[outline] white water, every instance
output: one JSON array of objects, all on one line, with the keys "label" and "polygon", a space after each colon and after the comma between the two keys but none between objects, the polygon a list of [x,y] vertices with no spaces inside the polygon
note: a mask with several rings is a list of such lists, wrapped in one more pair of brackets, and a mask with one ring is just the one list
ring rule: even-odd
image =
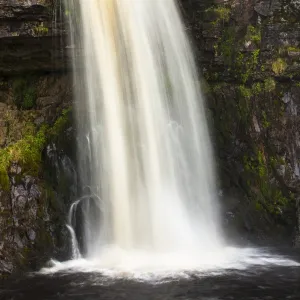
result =
[{"label": "white water", "polygon": [[77,103],[79,134],[79,152],[82,182],[95,197],[83,205],[85,217],[84,238],[88,258],[100,257],[103,246],[112,245],[128,251],[142,250],[152,252],[186,252],[190,249],[204,251],[219,247],[220,243],[218,224],[214,176],[214,167],[204,108],[192,53],[175,2],[171,0],[152,1],[104,0],[75,1],[69,1],[69,11],[76,12],[82,27],[78,30],[72,26],[74,42],[83,48],[83,61],[76,60],[77,73]]},{"label": "white water", "polygon": [[[220,238],[217,201],[214,173],[213,155],[209,137],[203,102],[191,49],[174,0],[84,0],[65,0],[70,16],[71,42],[74,59],[75,98],[77,113],[79,162],[82,191],[82,197],[71,207],[68,226],[72,236],[73,260],[64,263],[54,262],[53,268],[41,270],[46,273],[64,270],[75,271],[99,271],[109,276],[144,276],[151,273],[160,276],[179,276],[186,271],[221,270],[233,268],[242,269],[254,264],[262,265],[267,264],[298,265],[290,260],[266,254],[253,249],[226,248]],[[83,220],[79,220],[82,224],[84,259],[80,258],[77,240],[73,227],[77,208],[82,210]],[[82,57],[75,52],[80,47],[84,53]]]},{"label": "white water", "polygon": [[79,259],[81,258],[81,254],[79,248],[77,239],[76,234],[73,227],[74,225],[74,218],[76,222],[76,212],[79,201],[80,200],[76,200],[71,206],[69,211],[68,220],[68,224],[66,225],[70,233],[71,237],[72,256],[72,259]]},{"label": "white water", "polygon": [[[100,284],[116,278],[126,278],[141,281],[166,282],[165,281],[179,278],[202,277],[214,275],[229,274],[234,270],[243,271],[255,267],[254,271],[276,266],[293,267],[300,267],[300,264],[288,258],[281,255],[273,254],[267,249],[241,248],[226,247],[221,250],[204,252],[200,253],[191,251],[184,256],[180,253],[152,254],[135,251],[130,252],[119,249],[109,249],[102,255],[100,259],[88,260],[84,259],[72,260],[63,263],[52,260],[52,267],[41,269],[41,274],[52,274],[58,272],[71,273],[76,272],[91,273],[100,273],[103,277],[97,279],[96,284]],[[249,273],[245,272],[244,275],[251,274],[253,270]]]}]

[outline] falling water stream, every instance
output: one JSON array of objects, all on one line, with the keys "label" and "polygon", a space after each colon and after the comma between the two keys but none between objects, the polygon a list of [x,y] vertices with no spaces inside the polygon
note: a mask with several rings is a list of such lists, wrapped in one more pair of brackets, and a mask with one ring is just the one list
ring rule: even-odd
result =
[{"label": "falling water stream", "polygon": [[292,260],[266,254],[254,249],[241,249],[225,246],[220,230],[218,202],[216,191],[213,153],[210,141],[203,98],[192,52],[175,0],[64,0],[69,18],[73,56],[74,78],[75,87],[74,91],[77,123],[79,168],[81,196],[71,207],[67,225],[72,237],[72,260],[64,263],[55,262],[52,269],[43,269],[44,274],[68,269],[87,271],[100,271],[107,275],[118,274],[165,274],[179,276],[181,271],[217,270],[224,269],[243,269],[255,264],[300,265]]},{"label": "falling water stream", "polygon": [[[88,1],[71,1],[80,17],[82,27],[74,35],[75,44],[80,44],[84,50],[83,60],[74,62],[82,66],[82,73],[77,72],[79,92],[77,122],[80,128],[79,145],[79,155],[82,178],[82,184],[89,187],[89,192],[95,196],[96,206],[89,203],[83,205],[85,218],[84,237],[88,257],[100,257],[103,247],[112,246],[128,251],[141,250],[153,252],[171,252],[209,249],[220,246],[214,178],[214,167],[202,96],[200,91],[192,53],[179,16],[175,1],[140,1],[90,0]],[[94,213],[94,209],[99,209],[99,215]]]}]

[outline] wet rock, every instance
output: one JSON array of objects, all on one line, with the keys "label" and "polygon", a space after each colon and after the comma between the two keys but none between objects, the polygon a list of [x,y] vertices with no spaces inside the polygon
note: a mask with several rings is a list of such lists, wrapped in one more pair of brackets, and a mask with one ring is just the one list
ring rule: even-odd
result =
[{"label": "wet rock", "polygon": [[288,93],[285,93],[282,99],[282,100],[285,104],[289,103],[292,99],[292,94],[290,92],[286,92]]},{"label": "wet rock", "polygon": [[277,171],[280,176],[284,176],[286,171],[286,166],[284,165],[280,165],[277,169]]},{"label": "wet rock", "polygon": [[31,186],[36,182],[36,179],[34,177],[27,175],[22,179],[22,181],[26,190],[30,190]]},{"label": "wet rock", "polygon": [[296,230],[294,243],[295,245],[295,247],[300,248],[300,197],[297,197],[296,200],[296,205],[297,221]]},{"label": "wet rock", "polygon": [[[299,51],[300,43],[300,21],[299,1],[264,0],[248,1],[232,1],[226,4],[220,5],[216,1],[190,5],[190,12],[186,2],[187,19],[192,19],[190,31],[196,36],[197,59],[210,88],[206,94],[208,106],[212,113],[211,126],[214,132],[213,142],[216,150],[220,183],[220,187],[223,191],[222,202],[227,211],[233,212],[235,216],[233,224],[244,235],[252,234],[262,239],[271,236],[276,239],[280,236],[291,238],[296,225],[296,209],[295,198],[299,196],[300,177],[299,179],[300,139],[299,115],[300,99],[299,85],[300,71]],[[229,208],[224,203],[232,194],[233,189],[238,194],[239,204]],[[212,20],[208,14],[213,10],[228,17]],[[201,11],[203,17],[194,18],[194,11]]]},{"label": "wet rock", "polygon": [[31,241],[34,241],[36,237],[36,232],[34,230],[30,229],[29,229],[27,233],[28,236]]},{"label": "wet rock", "polygon": [[254,6],[254,10],[260,15],[265,17],[272,16],[275,10],[280,9],[280,0],[265,0],[259,2]]},{"label": "wet rock", "polygon": [[253,122],[255,130],[257,133],[260,133],[261,129],[260,131],[260,125],[259,127],[258,121],[256,117],[257,116],[253,116]]},{"label": "wet rock", "polygon": [[271,51],[275,46],[275,44],[277,48],[282,47],[286,47],[290,46],[293,47],[297,47],[298,44],[299,46],[300,36],[300,25],[297,24],[292,26],[287,26],[284,24],[269,24],[264,27],[263,36],[261,43],[261,50],[263,51],[267,51],[267,50]]},{"label": "wet rock", "polygon": [[7,262],[3,260],[0,260],[0,275],[1,273],[4,274],[11,274],[13,270],[13,264],[11,262]]},{"label": "wet rock", "polygon": [[[7,104],[5,103],[0,102],[0,112],[6,112],[7,108]],[[0,97],[0,100],[2,98],[3,100],[4,97]],[[1,96],[1,93],[0,95]]]},{"label": "wet rock", "polygon": [[13,210],[21,212],[22,211],[25,209],[25,206],[28,200],[28,192],[23,185],[20,185],[12,187],[12,196],[11,194],[12,200],[12,204]]},{"label": "wet rock", "polygon": [[44,116],[41,116],[35,120],[34,123],[38,126],[42,125],[45,121],[45,120]]},{"label": "wet rock", "polygon": [[41,193],[38,186],[39,185],[33,184],[30,189],[29,193],[29,197],[31,201],[33,199],[38,199],[41,195]]},{"label": "wet rock", "polygon": [[250,19],[253,17],[254,12],[253,8],[255,3],[255,1],[251,0],[246,0],[242,1],[234,0],[232,4],[232,18],[237,22],[240,24],[249,24]]},{"label": "wet rock", "polygon": [[61,102],[61,98],[60,97],[56,95],[56,96],[41,97],[37,99],[37,103],[38,107],[42,108],[47,107],[51,105],[60,103]]},{"label": "wet rock", "polygon": [[227,224],[231,223],[234,219],[235,217],[234,213],[229,211],[230,212],[226,212],[225,217],[225,223]]},{"label": "wet rock", "polygon": [[19,232],[15,232],[14,237],[14,242],[16,243],[17,247],[21,248],[21,250],[24,246],[22,241],[18,233]]},{"label": "wet rock", "polygon": [[21,166],[15,163],[13,163],[10,168],[10,173],[13,175],[19,175],[21,173],[22,169],[23,168],[19,167]]}]

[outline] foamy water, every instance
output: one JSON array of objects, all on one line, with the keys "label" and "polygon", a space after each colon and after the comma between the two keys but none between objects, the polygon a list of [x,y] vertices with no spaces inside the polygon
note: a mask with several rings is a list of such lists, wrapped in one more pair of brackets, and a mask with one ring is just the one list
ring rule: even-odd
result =
[{"label": "foamy water", "polygon": [[[299,264],[282,256],[274,255],[259,249],[226,247],[221,237],[214,171],[214,159],[206,120],[204,102],[191,48],[183,26],[176,0],[65,0],[70,18],[71,44],[83,50],[83,56],[73,55],[75,88],[74,92],[78,133],[78,145],[81,198],[71,206],[68,225],[72,236],[73,258],[80,258],[76,234],[80,235],[83,241],[81,247],[84,251],[82,258],[64,262],[52,261],[52,267],[40,271],[45,274],[60,272],[96,272],[108,277],[133,278],[147,280],[186,276],[190,274],[218,274],[230,269],[243,270],[256,265],[300,266]],[[80,223],[81,232],[74,228]],[[76,220],[77,215],[83,216],[81,220]]]},{"label": "foamy water", "polygon": [[91,272],[100,273],[105,277],[112,278],[123,278],[147,281],[161,281],[165,279],[176,278],[189,278],[190,275],[197,276],[205,276],[218,275],[225,273],[229,270],[245,270],[252,267],[259,266],[263,266],[270,267],[275,266],[300,267],[299,263],[281,255],[272,254],[267,250],[252,248],[241,248],[227,247],[220,251],[214,251],[200,254],[191,252],[187,253],[176,253],[158,254],[154,255],[145,252],[135,251],[126,252],[116,247],[111,247],[101,252],[101,257],[93,260],[89,260],[81,259],[64,262],[52,261],[52,267],[43,269],[39,272],[43,274],[52,274],[57,272],[74,273],[78,272],[89,273]]}]

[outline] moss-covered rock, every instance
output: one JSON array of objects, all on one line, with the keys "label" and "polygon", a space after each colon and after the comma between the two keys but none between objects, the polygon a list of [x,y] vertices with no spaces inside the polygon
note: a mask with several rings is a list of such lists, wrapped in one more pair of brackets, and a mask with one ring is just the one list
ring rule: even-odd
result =
[{"label": "moss-covered rock", "polygon": [[[3,92],[0,102],[5,104],[4,109],[0,111],[4,117],[4,122],[0,123],[0,132],[3,127],[3,140],[0,154],[0,230],[2,245],[0,252],[0,274],[39,268],[51,257],[66,255],[68,251],[68,234],[65,224],[68,207],[76,196],[76,168],[68,154],[73,152],[73,144],[72,114],[69,108],[71,103],[71,86],[65,75],[50,75],[42,76],[36,75],[24,79],[20,76],[6,79],[8,84],[3,85]],[[23,102],[30,87],[34,87],[36,100],[34,107],[24,107]],[[53,151],[48,151],[53,146],[56,154],[56,161],[52,160]],[[68,160],[69,164],[64,163]]]},{"label": "moss-covered rock", "polygon": [[[258,2],[249,1],[243,2],[230,1],[220,5],[218,1],[207,1],[194,5],[189,16],[193,21],[189,28],[195,37],[195,44],[198,48],[198,60],[204,76],[211,88],[207,89],[208,105],[212,113],[214,139],[221,180],[222,198],[224,210],[232,212],[242,233],[266,238],[272,236],[277,238],[289,236],[291,242],[297,220],[296,208],[299,197],[300,176],[299,107],[300,96],[298,90],[300,77],[299,60],[300,35],[299,8],[295,8],[293,1],[279,1],[273,2],[262,0]],[[227,203],[233,196],[238,195],[233,207]],[[193,18],[195,10],[199,17]],[[188,5],[186,9],[188,15]]]}]

